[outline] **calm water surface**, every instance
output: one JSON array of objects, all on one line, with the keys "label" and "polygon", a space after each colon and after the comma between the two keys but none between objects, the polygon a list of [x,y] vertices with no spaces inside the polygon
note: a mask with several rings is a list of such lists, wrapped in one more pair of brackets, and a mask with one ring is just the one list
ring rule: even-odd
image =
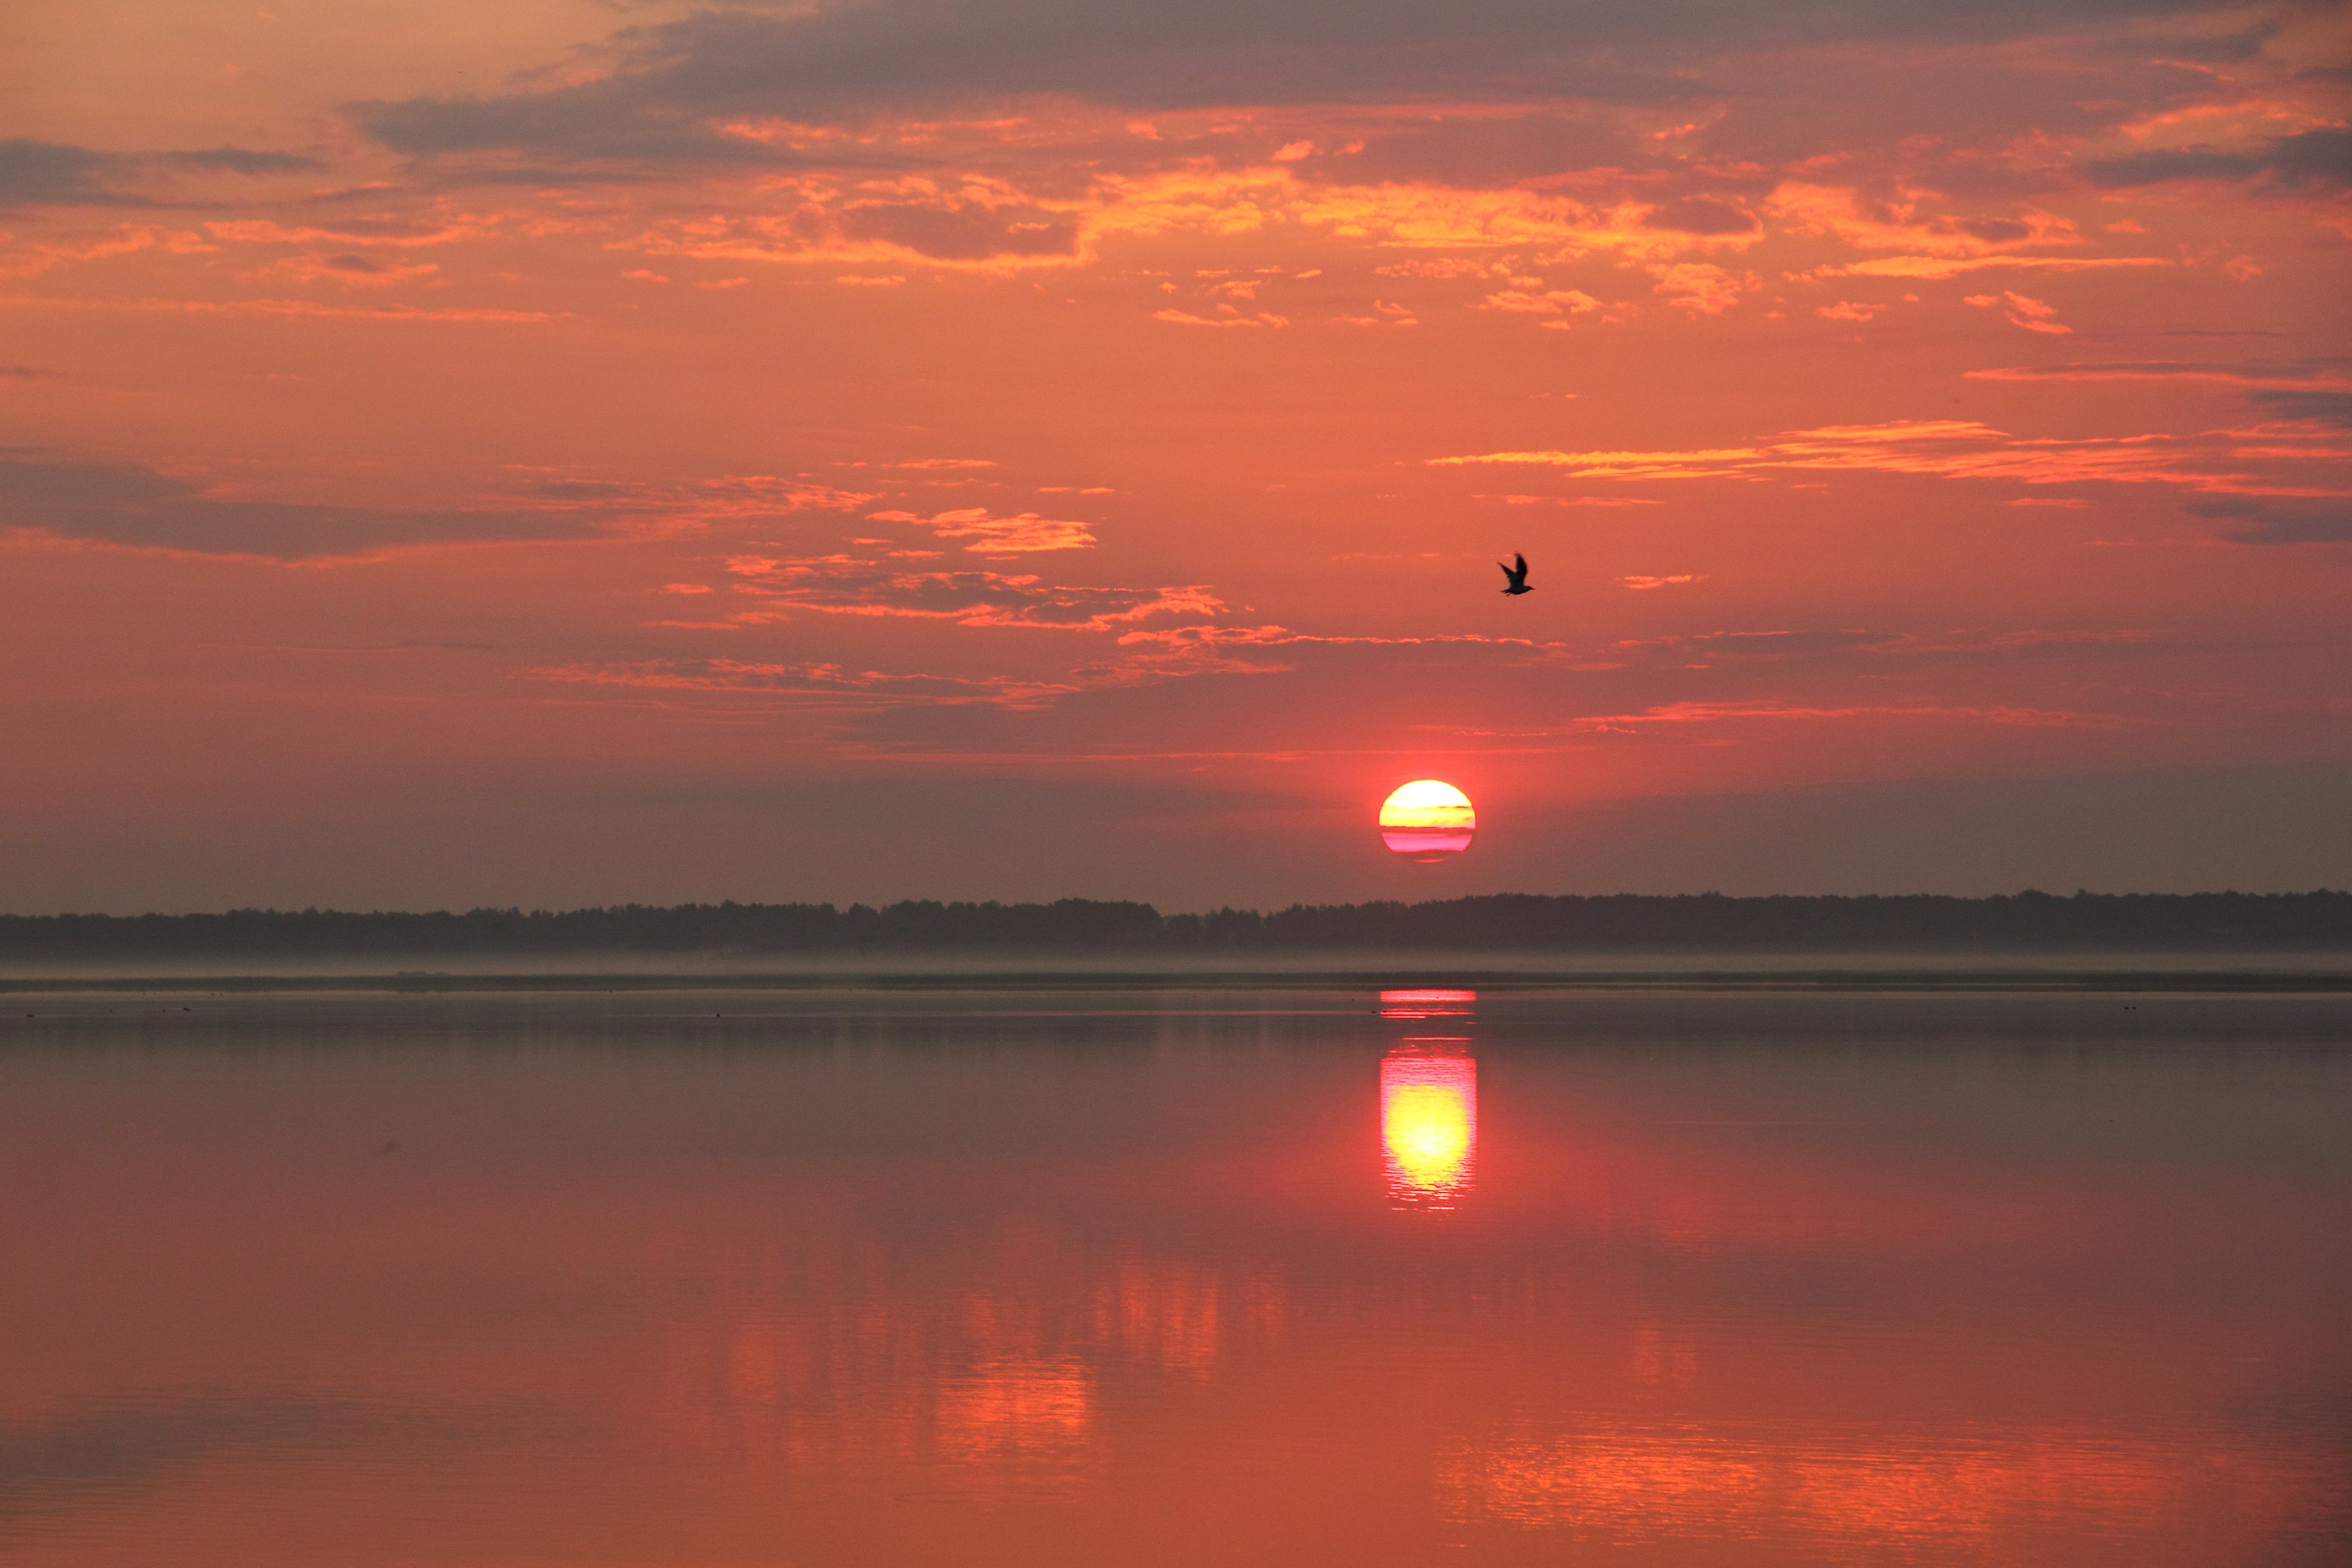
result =
[{"label": "calm water surface", "polygon": [[1275,990],[13,998],[0,1026],[0,1562],[52,1564],[522,1564],[2315,1563],[2345,1561],[2352,1516],[2352,1000],[2282,998],[1424,993]]}]

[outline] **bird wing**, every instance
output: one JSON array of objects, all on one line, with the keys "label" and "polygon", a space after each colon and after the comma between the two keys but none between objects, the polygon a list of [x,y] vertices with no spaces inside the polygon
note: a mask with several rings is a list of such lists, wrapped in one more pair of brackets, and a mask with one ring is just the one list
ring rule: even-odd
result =
[{"label": "bird wing", "polygon": [[1523,555],[1515,553],[1515,569],[1512,574],[1515,580],[1524,578],[1528,570]]},{"label": "bird wing", "polygon": [[1507,578],[1516,580],[1511,566],[1498,562],[1498,569],[1504,572]]}]

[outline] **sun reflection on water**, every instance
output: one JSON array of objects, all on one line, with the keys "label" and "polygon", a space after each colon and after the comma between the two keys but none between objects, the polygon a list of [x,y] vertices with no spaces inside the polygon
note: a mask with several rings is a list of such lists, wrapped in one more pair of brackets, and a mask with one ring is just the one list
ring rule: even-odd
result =
[{"label": "sun reflection on water", "polygon": [[1444,1017],[1468,1017],[1475,1011],[1475,990],[1445,988],[1398,988],[1380,992],[1381,1017],[1392,1019],[1417,1019]]},{"label": "sun reflection on water", "polygon": [[1381,1135],[1389,1195],[1393,1207],[1449,1210],[1472,1188],[1477,1144],[1475,1063],[1462,1049],[1462,1040],[1412,1040],[1390,1051],[1381,1065]]}]

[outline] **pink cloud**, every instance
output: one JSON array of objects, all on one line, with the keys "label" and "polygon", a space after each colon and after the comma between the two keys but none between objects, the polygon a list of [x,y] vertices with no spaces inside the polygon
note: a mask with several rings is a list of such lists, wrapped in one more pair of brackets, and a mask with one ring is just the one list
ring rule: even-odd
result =
[{"label": "pink cloud", "polygon": [[[1034,574],[1006,574],[985,570],[912,571],[856,556],[771,557],[745,555],[725,563],[737,580],[737,591],[782,605],[838,614],[941,621],[974,627],[1011,627],[1101,632],[1122,629],[1160,615],[1211,616],[1223,612],[1223,602],[1205,586],[1137,588],[1047,584]],[[765,612],[754,611],[747,618],[759,620]]]},{"label": "pink cloud", "polygon": [[2143,434],[2072,439],[2019,437],[1971,420],[1893,422],[1786,433],[1777,440],[1741,447],[1652,451],[1544,451],[1502,452],[1428,459],[1431,465],[1523,465],[1562,468],[1574,477],[1643,480],[1759,476],[1780,470],[1874,471],[1946,478],[2001,479],[2032,485],[2092,482],[2162,484],[2216,493],[2322,497],[2346,494],[2340,467],[2347,455],[2341,437],[2294,424],[2204,432],[2188,435]]},{"label": "pink cloud", "polygon": [[1261,313],[1255,316],[1233,315],[1221,317],[1206,317],[1171,308],[1154,311],[1154,319],[1173,324],[1214,328],[1287,328],[1291,323],[1287,319],[1272,313]]},{"label": "pink cloud", "polygon": [[983,507],[942,511],[927,517],[910,512],[893,510],[867,514],[874,520],[911,524],[928,528],[940,538],[972,539],[965,548],[968,552],[1001,556],[1090,548],[1097,542],[1088,524],[1075,520],[1047,518],[1033,512],[1009,517],[994,517]]}]

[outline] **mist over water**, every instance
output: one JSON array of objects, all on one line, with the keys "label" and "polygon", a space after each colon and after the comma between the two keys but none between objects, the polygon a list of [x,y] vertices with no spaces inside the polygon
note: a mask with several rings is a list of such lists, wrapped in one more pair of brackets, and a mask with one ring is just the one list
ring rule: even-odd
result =
[{"label": "mist over water", "polygon": [[594,1561],[612,1563],[2307,1563],[2335,1561],[2352,1522],[2351,998],[2315,996],[1633,992],[1400,986],[575,992],[15,995],[0,1038],[0,1562],[34,1563]]}]

